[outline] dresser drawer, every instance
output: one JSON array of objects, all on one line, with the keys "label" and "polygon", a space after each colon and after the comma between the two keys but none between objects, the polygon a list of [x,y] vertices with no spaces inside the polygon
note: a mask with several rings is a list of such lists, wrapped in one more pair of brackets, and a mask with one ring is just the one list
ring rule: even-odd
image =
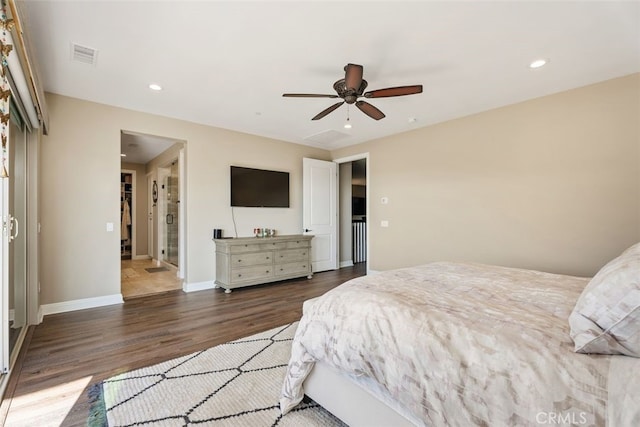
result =
[{"label": "dresser drawer", "polygon": [[261,266],[253,266],[240,268],[236,268],[232,269],[231,274],[231,278],[230,280],[231,284],[258,279],[268,279],[274,276],[273,267],[272,265],[265,265]]},{"label": "dresser drawer", "polygon": [[310,247],[310,240],[306,239],[307,240],[293,240],[286,242],[286,249],[302,248],[306,248]]},{"label": "dresser drawer", "polygon": [[310,264],[306,261],[300,261],[298,262],[286,263],[282,264],[278,264],[275,268],[275,272],[276,276],[283,275],[297,274],[301,274],[310,273],[311,269],[310,268]]},{"label": "dresser drawer", "polygon": [[287,246],[286,242],[266,242],[264,243],[260,243],[260,246],[259,244],[261,250],[272,250],[285,249]]},{"label": "dresser drawer", "polygon": [[242,244],[240,245],[233,245],[229,247],[229,251],[231,254],[242,253],[252,252],[256,252],[261,250],[261,248],[259,244]]},{"label": "dresser drawer", "polygon": [[247,253],[235,254],[231,255],[231,269],[238,267],[255,265],[272,264],[273,262],[273,252],[266,251],[264,252]]},{"label": "dresser drawer", "polygon": [[293,249],[283,250],[276,252],[275,259],[275,263],[285,263],[293,261],[302,260],[307,260],[308,258],[309,248],[304,248],[302,249]]}]

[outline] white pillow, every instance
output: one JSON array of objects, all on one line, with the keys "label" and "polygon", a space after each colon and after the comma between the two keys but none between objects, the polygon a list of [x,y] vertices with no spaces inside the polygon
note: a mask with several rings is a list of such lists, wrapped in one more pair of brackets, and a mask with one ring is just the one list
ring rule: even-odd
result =
[{"label": "white pillow", "polygon": [[619,354],[636,357],[640,357],[640,242],[629,248],[619,256],[608,263],[596,274],[584,289],[569,317],[570,334],[575,344],[575,351],[580,353]]}]

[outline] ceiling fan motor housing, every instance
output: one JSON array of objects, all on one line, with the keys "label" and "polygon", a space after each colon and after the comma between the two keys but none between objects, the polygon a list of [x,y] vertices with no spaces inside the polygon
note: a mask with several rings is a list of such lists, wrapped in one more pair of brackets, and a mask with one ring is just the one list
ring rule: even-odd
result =
[{"label": "ceiling fan motor housing", "polygon": [[352,90],[347,88],[345,79],[341,79],[336,81],[333,86],[339,97],[344,99],[347,104],[352,104],[356,102],[358,97],[362,96],[368,84],[366,80],[363,79],[359,88],[357,91]]}]

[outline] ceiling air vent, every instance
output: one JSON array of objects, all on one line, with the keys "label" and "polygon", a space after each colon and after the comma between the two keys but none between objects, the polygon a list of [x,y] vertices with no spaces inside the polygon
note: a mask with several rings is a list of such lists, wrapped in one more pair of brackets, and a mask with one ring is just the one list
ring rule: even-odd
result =
[{"label": "ceiling air vent", "polygon": [[328,130],[309,136],[303,138],[304,140],[320,144],[325,144],[332,143],[336,141],[350,136],[350,135],[338,131],[332,130]]},{"label": "ceiling air vent", "polygon": [[73,61],[79,62],[91,65],[96,65],[97,55],[98,51],[96,49],[84,46],[72,42],[71,47],[71,57]]}]

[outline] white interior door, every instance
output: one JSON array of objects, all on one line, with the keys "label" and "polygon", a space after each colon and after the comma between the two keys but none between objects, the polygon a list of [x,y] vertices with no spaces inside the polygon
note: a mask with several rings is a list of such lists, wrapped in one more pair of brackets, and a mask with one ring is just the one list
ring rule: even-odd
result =
[{"label": "white interior door", "polygon": [[312,262],[312,271],[315,272],[338,269],[337,243],[338,239],[337,194],[337,164],[333,162],[304,158],[303,163],[303,226],[305,234],[314,236],[311,242],[312,246],[311,254]]}]

